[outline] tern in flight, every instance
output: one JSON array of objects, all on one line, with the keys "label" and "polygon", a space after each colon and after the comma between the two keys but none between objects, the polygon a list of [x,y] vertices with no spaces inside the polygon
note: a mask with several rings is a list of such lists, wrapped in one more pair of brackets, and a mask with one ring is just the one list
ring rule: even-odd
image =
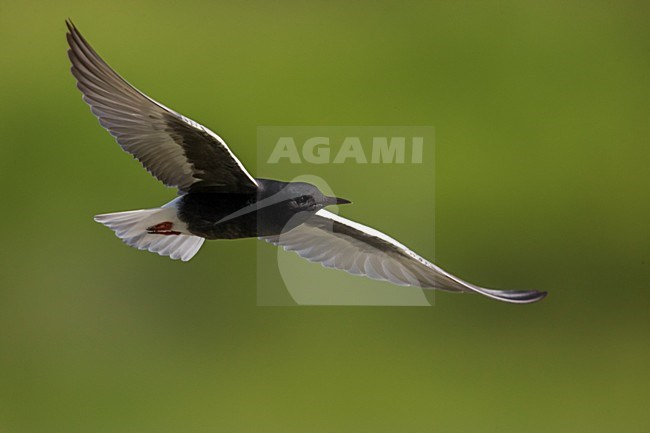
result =
[{"label": "tern in flight", "polygon": [[223,239],[257,238],[291,251],[310,261],[358,275],[399,285],[456,292],[474,292],[497,300],[514,303],[530,303],[543,299],[547,292],[488,289],[471,284],[443,270],[384,233],[334,214],[325,208],[330,205],[351,203],[347,200],[324,195],[316,186],[302,182],[286,182],[252,177],[222,139],[209,129],[153,100],[132,86],[112,69],[91,47],[72,23],[67,21],[68,56],[72,64],[71,71],[86,102],[103,127],[114,137],[123,150],[131,154],[155,177],[166,185],[178,189],[179,197],[158,208],[97,215],[94,219],[110,228],[128,245],[185,261],[190,260],[206,240]]}]

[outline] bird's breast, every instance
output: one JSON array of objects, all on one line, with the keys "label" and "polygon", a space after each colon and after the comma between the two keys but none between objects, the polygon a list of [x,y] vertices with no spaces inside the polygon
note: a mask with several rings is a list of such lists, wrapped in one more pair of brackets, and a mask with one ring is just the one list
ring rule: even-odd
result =
[{"label": "bird's breast", "polygon": [[309,215],[297,215],[283,202],[269,204],[262,202],[258,203],[257,196],[248,194],[216,193],[190,193],[181,197],[178,207],[178,215],[181,220],[186,223],[190,232],[195,235],[210,239],[234,239],[276,235],[295,227],[307,219]]}]

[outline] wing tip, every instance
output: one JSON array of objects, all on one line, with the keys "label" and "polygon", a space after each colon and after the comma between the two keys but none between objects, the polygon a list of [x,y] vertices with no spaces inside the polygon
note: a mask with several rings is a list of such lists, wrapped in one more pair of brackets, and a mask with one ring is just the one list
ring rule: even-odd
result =
[{"label": "wing tip", "polygon": [[514,290],[510,291],[492,290],[478,292],[488,296],[494,299],[511,303],[524,304],[538,302],[545,298],[549,293],[545,291],[530,290],[528,291],[520,291]]},{"label": "wing tip", "polygon": [[65,19],[65,23],[67,28],[67,34],[69,34],[71,36],[76,33],[78,33],[78,31],[75,25],[70,17],[69,17]]}]

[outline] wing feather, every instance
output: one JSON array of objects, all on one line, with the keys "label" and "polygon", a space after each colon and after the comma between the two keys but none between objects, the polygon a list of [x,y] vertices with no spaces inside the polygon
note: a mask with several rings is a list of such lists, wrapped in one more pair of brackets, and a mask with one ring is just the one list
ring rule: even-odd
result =
[{"label": "wing feather", "polygon": [[92,113],[98,118],[100,123],[116,140],[125,151],[133,155],[155,177],[168,186],[176,187],[182,192],[211,190],[225,192],[251,192],[257,189],[257,183],[218,135],[201,125],[151,99],[132,86],[112,69],[91,47],[71,22],[66,22],[69,31],[66,36],[69,46],[68,55],[72,64],[71,71],[83,96],[84,101],[90,105]]},{"label": "wing feather", "polygon": [[452,275],[418,255],[392,238],[376,230],[336,215],[326,210],[320,210],[310,220],[282,235],[260,238],[289,251],[293,251],[307,260],[320,263],[326,267],[340,269],[353,274],[390,282],[397,285],[412,286],[456,292],[476,292],[494,299],[514,303],[528,303],[541,300],[547,292],[495,290],[479,287]]}]

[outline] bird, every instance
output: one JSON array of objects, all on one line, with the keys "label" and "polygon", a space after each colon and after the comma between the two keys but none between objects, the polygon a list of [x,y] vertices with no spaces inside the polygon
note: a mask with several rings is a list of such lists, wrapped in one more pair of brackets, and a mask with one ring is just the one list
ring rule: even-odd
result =
[{"label": "bird", "polygon": [[68,49],[71,70],[85,101],[102,126],[113,136],[122,149],[137,159],[148,172],[167,186],[177,188],[178,196],[162,207],[96,215],[94,219],[112,230],[126,245],[184,261],[191,260],[206,240],[257,238],[327,267],[346,271],[351,274],[400,285],[455,292],[474,292],[499,301],[521,304],[538,301],[546,297],[546,292],[534,290],[501,290],[484,288],[465,281],[447,272],[384,233],[329,211],[327,206],[349,204],[349,200],[325,195],[314,185],[303,182],[289,182],[253,177],[219,135],[202,125],[153,100],[127,82],[102,59],[81,34],[71,20],[66,20]]}]

